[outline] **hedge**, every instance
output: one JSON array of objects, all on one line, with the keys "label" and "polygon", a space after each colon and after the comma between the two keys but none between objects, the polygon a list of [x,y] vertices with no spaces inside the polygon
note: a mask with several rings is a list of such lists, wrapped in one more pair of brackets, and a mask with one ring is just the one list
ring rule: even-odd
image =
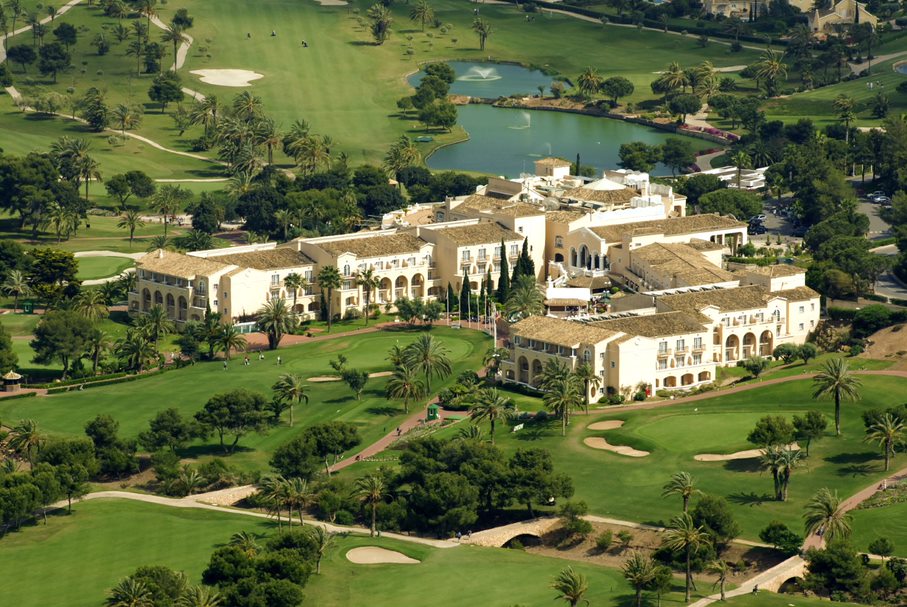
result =
[{"label": "hedge", "polygon": [[90,388],[100,386],[106,386],[134,381],[155,376],[160,372],[156,371],[139,374],[130,374],[103,380],[90,382],[84,381],[80,384],[77,382],[74,384],[67,382],[67,385],[59,385],[47,389],[47,394],[55,394],[70,391],[74,385],[80,385],[80,389],[85,388]]},{"label": "hedge", "polygon": [[101,381],[123,377],[130,374],[124,372],[113,373],[89,377],[68,379],[64,381],[50,382],[31,384],[26,385],[28,388],[49,389],[74,385],[85,384],[92,382]]},{"label": "hedge", "polygon": [[20,392],[22,393],[17,393],[7,397],[0,398],[0,402],[4,402],[9,400],[27,398],[38,396],[36,392]]},{"label": "hedge", "polygon": [[829,307],[827,313],[830,319],[836,321],[842,321],[851,322],[856,314],[856,310],[843,308]]}]

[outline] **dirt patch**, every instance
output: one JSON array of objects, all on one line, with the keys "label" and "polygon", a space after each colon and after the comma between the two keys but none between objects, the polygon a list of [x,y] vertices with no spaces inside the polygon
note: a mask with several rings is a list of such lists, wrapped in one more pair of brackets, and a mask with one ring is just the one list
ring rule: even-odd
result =
[{"label": "dirt patch", "polygon": [[370,546],[353,548],[346,553],[346,558],[351,562],[357,564],[417,564],[421,562],[398,552],[379,547]]},{"label": "dirt patch", "polygon": [[901,324],[885,328],[875,333],[867,339],[867,348],[858,356],[861,358],[896,361],[892,369],[907,369],[907,325]]},{"label": "dirt patch", "polygon": [[251,82],[264,77],[263,75],[249,70],[235,69],[203,69],[190,71],[190,73],[200,76],[201,82],[218,86],[233,87],[246,87],[251,86]]},{"label": "dirt patch", "polygon": [[588,437],[583,441],[586,446],[595,449],[608,451],[630,457],[644,457],[651,454],[647,451],[638,450],[628,446],[611,445],[606,439],[599,437]]},{"label": "dirt patch", "polygon": [[605,421],[597,422],[588,425],[587,430],[598,431],[611,430],[619,428],[625,423],[624,420],[609,420]]},{"label": "dirt patch", "polygon": [[[764,449],[751,449],[728,454],[701,454],[694,456],[695,461],[708,462],[729,461],[734,460],[749,459],[759,457],[763,454]],[[795,441],[785,448],[797,450],[801,449]]]},{"label": "dirt patch", "polygon": [[[544,535],[541,544],[534,546],[527,546],[523,549],[529,553],[617,568],[621,567],[632,551],[637,550],[650,554],[661,545],[664,534],[660,531],[632,528],[612,524],[593,522],[593,532],[584,540],[563,545],[563,537],[558,528]],[[734,583],[739,583],[753,576],[758,571],[763,571],[783,561],[785,557],[776,551],[764,548],[758,548],[732,543],[722,555],[722,559],[737,565],[729,580]],[[603,551],[596,547],[596,538],[609,531],[612,536],[612,546]],[[714,576],[697,574],[696,579],[714,582]],[[627,532],[631,536],[626,543],[617,538],[620,532]]]},{"label": "dirt patch", "polygon": [[[337,382],[341,381],[341,377],[337,376],[317,376],[315,377],[310,377],[307,381],[315,383],[333,382]],[[382,372],[369,373],[369,378],[376,378],[385,377],[393,375],[393,371],[382,371]]]}]

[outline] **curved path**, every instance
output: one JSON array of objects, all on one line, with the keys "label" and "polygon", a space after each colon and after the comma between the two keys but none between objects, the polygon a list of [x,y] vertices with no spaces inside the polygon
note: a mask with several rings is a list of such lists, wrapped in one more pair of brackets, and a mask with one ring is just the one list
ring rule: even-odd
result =
[{"label": "curved path", "polygon": [[[74,258],[107,257],[116,257],[127,258],[136,260],[147,254],[143,252],[129,253],[113,251],[104,251],[99,250],[95,251],[82,251],[74,253]],[[118,274],[103,278],[93,279],[89,279],[82,281],[82,285],[87,286],[94,286],[117,280],[124,276],[135,272],[135,267],[130,267]]]}]

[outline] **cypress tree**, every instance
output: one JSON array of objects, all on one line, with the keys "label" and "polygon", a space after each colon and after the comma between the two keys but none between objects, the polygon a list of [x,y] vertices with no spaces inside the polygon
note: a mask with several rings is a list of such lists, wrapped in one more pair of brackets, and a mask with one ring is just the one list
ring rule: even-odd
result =
[{"label": "cypress tree", "polygon": [[472,295],[468,275],[464,272],[460,297],[460,302],[461,321],[464,312],[468,314],[470,309],[469,303]]},{"label": "cypress tree", "polygon": [[450,282],[448,282],[447,287],[446,301],[449,303],[451,311],[456,309],[457,301],[455,294],[453,290]]},{"label": "cypress tree", "polygon": [[496,298],[498,302],[506,302],[509,297],[510,291],[510,278],[509,265],[507,259],[507,253],[503,239],[502,239],[500,247],[501,247],[500,259],[500,274],[497,287]]},{"label": "cypress tree", "polygon": [[535,269],[534,262],[531,258],[528,251],[528,239],[524,239],[520,259],[520,263],[522,267],[521,274],[535,277]]}]

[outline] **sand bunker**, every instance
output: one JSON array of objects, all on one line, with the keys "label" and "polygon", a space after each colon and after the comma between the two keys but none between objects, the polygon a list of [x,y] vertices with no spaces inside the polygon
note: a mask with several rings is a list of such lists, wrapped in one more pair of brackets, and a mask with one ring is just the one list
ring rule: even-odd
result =
[{"label": "sand bunker", "polygon": [[586,429],[596,431],[611,430],[619,428],[625,423],[623,420],[608,420],[606,421],[596,422],[588,425]]},{"label": "sand bunker", "polygon": [[601,437],[589,437],[584,440],[584,444],[594,449],[604,450],[630,457],[644,457],[651,454],[647,451],[638,450],[628,446],[622,446],[612,445],[605,439]]},{"label": "sand bunker", "polygon": [[325,6],[344,6],[348,4],[348,2],[344,0],[316,0],[320,5]]},{"label": "sand bunker", "polygon": [[[759,457],[763,455],[763,449],[751,449],[728,454],[701,454],[694,456],[694,460],[705,462],[727,461],[745,459],[749,459]],[[790,449],[799,450],[800,446],[795,442],[786,447]]]},{"label": "sand bunker", "polygon": [[[331,382],[337,382],[341,381],[341,377],[337,376],[317,376],[315,377],[310,377],[307,381],[316,383]],[[369,375],[370,378],[386,377],[387,376],[393,375],[393,371],[385,371],[381,372],[371,373]]]},{"label": "sand bunker", "polygon": [[383,564],[387,563],[396,564],[417,564],[421,562],[409,557],[399,552],[377,547],[358,547],[350,550],[346,553],[346,558],[353,563],[358,564]]},{"label": "sand bunker", "polygon": [[190,73],[200,76],[201,82],[218,86],[233,87],[244,87],[251,86],[250,82],[264,77],[263,75],[252,71],[239,69],[203,69],[190,71]]}]

